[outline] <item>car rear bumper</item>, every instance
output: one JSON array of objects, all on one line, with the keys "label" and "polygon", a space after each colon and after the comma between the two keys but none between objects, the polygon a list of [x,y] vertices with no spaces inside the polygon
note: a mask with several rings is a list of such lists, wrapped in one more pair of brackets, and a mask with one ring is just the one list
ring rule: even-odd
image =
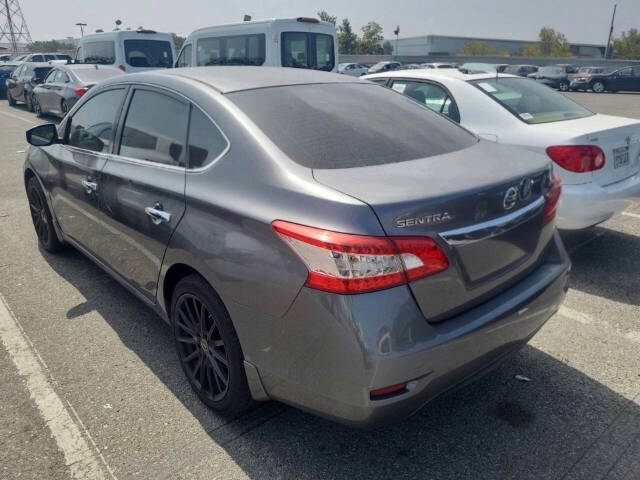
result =
[{"label": "car rear bumper", "polygon": [[623,211],[628,208],[640,199],[640,173],[619,182],[603,187],[591,182],[586,184],[576,185],[564,185],[559,207],[557,223],[558,228],[564,230],[571,230],[582,229],[602,223],[614,215]]},{"label": "car rear bumper", "polygon": [[[259,347],[245,345],[243,327],[238,330],[246,359],[257,368],[265,391],[273,398],[344,424],[368,428],[402,419],[414,413],[435,397],[483,373],[523,346],[558,309],[564,297],[570,263],[559,236],[555,233],[542,262],[529,276],[488,301],[457,316],[438,323],[428,323],[422,315],[407,286],[367,294],[348,296],[334,295],[304,288],[285,317],[269,327],[273,341],[264,338]],[[370,391],[405,382],[409,384],[403,393],[377,400],[370,399]],[[252,334],[256,336],[256,322],[254,318]]]}]

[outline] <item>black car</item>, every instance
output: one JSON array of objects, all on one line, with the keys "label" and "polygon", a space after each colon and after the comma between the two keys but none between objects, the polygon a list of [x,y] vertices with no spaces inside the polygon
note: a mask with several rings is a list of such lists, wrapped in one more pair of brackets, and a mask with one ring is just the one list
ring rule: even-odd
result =
[{"label": "black car", "polygon": [[575,66],[566,64],[562,64],[560,65],[553,65],[540,67],[535,77],[536,81],[544,84],[550,87],[558,89],[562,91],[568,91],[570,86],[569,75],[576,72]]},{"label": "black car", "polygon": [[508,65],[502,73],[516,75],[523,77],[526,77],[531,74],[538,72],[539,67],[534,65]]},{"label": "black car", "polygon": [[609,73],[590,73],[578,74],[572,79],[571,86],[572,89],[592,90],[596,93],[601,93],[607,91],[613,92],[622,91],[640,91],[640,66],[628,66]]},{"label": "black car", "polygon": [[5,83],[11,74],[18,66],[18,64],[12,63],[7,63],[5,64],[0,64],[0,97],[4,97],[6,94],[6,87]]},{"label": "black car", "polygon": [[29,63],[24,63],[15,69],[6,81],[6,86],[7,90],[6,94],[9,105],[15,106],[17,101],[24,102],[29,111],[33,111],[33,89],[42,82],[52,68],[52,65],[48,63],[41,63],[31,62]]}]

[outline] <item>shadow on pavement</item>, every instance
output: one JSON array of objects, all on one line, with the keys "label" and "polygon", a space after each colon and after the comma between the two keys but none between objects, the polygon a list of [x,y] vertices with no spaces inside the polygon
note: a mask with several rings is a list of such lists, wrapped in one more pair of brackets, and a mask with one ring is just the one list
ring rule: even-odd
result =
[{"label": "shadow on pavement", "polygon": [[[640,478],[640,465],[627,458],[628,445],[640,435],[640,406],[566,364],[533,347],[527,346],[495,371],[463,389],[434,401],[420,414],[388,428],[371,431],[353,430],[273,402],[264,405],[238,419],[223,421],[201,404],[189,388],[174,353],[171,331],[164,322],[84,256],[71,249],[58,255],[42,254],[53,269],[77,288],[87,298],[85,302],[70,309],[67,316],[71,318],[95,310],[106,320],[123,341],[194,415],[209,435],[251,479],[409,479],[512,478],[517,479],[604,478],[617,465],[624,465],[632,474],[628,478]],[[210,447],[185,438],[183,449],[159,453],[157,461],[142,466],[134,478],[176,478],[180,473],[211,457]],[[586,283],[589,272],[582,252],[576,260],[577,284]],[[517,373],[529,377],[531,382],[516,381]],[[614,234],[606,240],[608,245],[618,240]],[[218,478],[225,478],[224,472],[210,472]]]},{"label": "shadow on pavement", "polygon": [[640,237],[602,227],[595,227],[582,231],[569,231],[560,233],[572,259],[572,271],[570,279],[570,288],[584,292],[595,296],[607,298],[611,300],[640,307]]}]

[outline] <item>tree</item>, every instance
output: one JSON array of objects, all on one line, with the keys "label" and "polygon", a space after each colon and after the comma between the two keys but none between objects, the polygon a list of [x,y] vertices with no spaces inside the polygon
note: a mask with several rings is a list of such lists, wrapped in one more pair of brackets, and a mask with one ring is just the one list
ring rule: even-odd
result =
[{"label": "tree", "polygon": [[357,43],[357,53],[362,54],[383,54],[383,49],[380,43],[383,39],[383,27],[376,22],[370,22],[361,28],[362,36]]},{"label": "tree", "polygon": [[521,55],[525,57],[541,57],[542,55],[539,44],[528,44],[524,46],[522,50]]},{"label": "tree", "polygon": [[489,45],[483,42],[477,41],[473,41],[465,44],[461,52],[462,55],[471,56],[488,56],[495,55],[496,51]]},{"label": "tree", "polygon": [[65,43],[54,40],[49,41],[36,41],[31,43],[26,46],[27,50],[31,52],[57,52],[63,50],[73,50],[74,48],[73,43]]},{"label": "tree", "polygon": [[389,41],[385,41],[382,46],[383,52],[386,55],[392,55],[394,50],[392,43]]},{"label": "tree", "polygon": [[640,33],[637,29],[633,28],[627,32],[623,32],[621,37],[613,39],[613,47],[614,53],[617,58],[632,59],[640,60]]},{"label": "tree", "polygon": [[539,33],[539,40],[540,38],[539,46],[542,56],[561,57],[567,57],[571,56],[569,44],[564,34],[557,32],[553,29],[548,27],[543,27]]},{"label": "tree", "polygon": [[344,54],[354,54],[356,51],[358,39],[356,34],[352,31],[351,25],[348,19],[344,18],[341,24],[337,29],[337,36],[339,53]]},{"label": "tree", "polygon": [[317,12],[317,14],[320,19],[320,20],[328,22],[334,25],[335,27],[337,20],[337,16],[333,16],[324,10]]},{"label": "tree", "polygon": [[180,51],[186,39],[186,38],[175,33],[171,33],[175,47],[176,52]]}]

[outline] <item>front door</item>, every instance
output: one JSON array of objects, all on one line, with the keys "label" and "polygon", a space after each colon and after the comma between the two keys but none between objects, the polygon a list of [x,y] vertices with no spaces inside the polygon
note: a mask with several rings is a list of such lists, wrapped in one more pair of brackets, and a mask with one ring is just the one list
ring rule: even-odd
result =
[{"label": "front door", "polygon": [[106,262],[142,294],[153,301],[155,296],[160,268],[170,238],[185,211],[186,141],[190,105],[180,97],[150,88],[136,87],[130,96],[129,105],[118,134],[120,139],[119,147],[104,168],[101,177],[103,184],[103,208],[110,227],[119,233],[105,247]]},{"label": "front door", "polygon": [[67,122],[64,134],[64,143],[52,145],[47,152],[54,170],[50,176],[53,209],[64,234],[100,259],[104,259],[104,247],[117,235],[117,231],[109,228],[103,213],[104,194],[103,189],[103,173],[113,146],[116,126],[126,94],[126,88],[120,87],[98,93],[81,106]]}]

